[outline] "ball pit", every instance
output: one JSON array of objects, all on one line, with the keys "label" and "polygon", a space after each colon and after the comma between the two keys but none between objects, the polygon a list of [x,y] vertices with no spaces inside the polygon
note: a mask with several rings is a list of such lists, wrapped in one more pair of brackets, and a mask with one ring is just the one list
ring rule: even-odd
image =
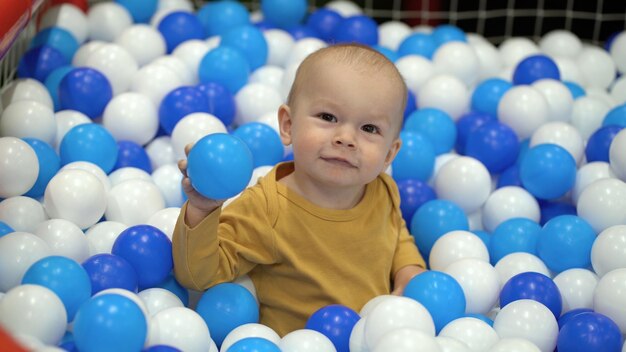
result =
[{"label": "ball pit", "polygon": [[[209,2],[195,9],[189,0],[115,0],[88,5],[87,1],[53,0],[38,18],[38,30],[16,64],[16,77],[0,90],[0,328],[20,343],[37,348],[132,351],[299,351],[308,348],[326,351],[378,351],[424,349],[519,351],[621,351],[626,330],[626,131],[626,93],[623,75],[626,71],[626,30],[614,34],[604,47],[588,44],[569,31],[556,29],[535,39],[509,37],[496,46],[481,36],[448,24],[411,27],[402,21],[377,22],[353,2],[337,0],[317,8],[307,7],[307,1],[262,0],[255,13],[238,1]],[[410,279],[402,296],[374,296],[359,312],[332,302],[311,315],[306,325],[282,337],[259,322],[258,296],[248,276],[198,292],[182,287],[173,276],[171,232],[185,200],[177,161],[186,158],[185,145],[195,144],[188,156],[191,185],[212,198],[231,200],[276,164],[291,157],[277,135],[276,110],[285,101],[299,63],[312,52],[329,44],[358,42],[380,51],[396,65],[409,89],[400,151],[388,171],[398,184],[403,219],[431,270]]]}]

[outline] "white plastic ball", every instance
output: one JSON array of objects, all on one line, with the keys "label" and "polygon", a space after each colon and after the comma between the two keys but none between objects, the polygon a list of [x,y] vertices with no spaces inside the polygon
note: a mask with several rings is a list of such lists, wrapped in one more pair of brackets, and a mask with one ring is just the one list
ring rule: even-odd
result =
[{"label": "white plastic ball", "polygon": [[282,338],[278,344],[278,346],[282,352],[335,352],[336,348],[328,337],[317,331],[309,329],[299,329],[289,333],[282,337]]},{"label": "white plastic ball", "polygon": [[81,67],[86,66],[87,58],[94,52],[102,46],[108,43],[100,40],[91,40],[79,47],[75,53],[72,59],[72,66],[77,67]]},{"label": "white plastic ball", "polygon": [[244,86],[234,96],[236,107],[235,124],[240,125],[247,123],[256,121],[261,116],[269,112],[275,111],[283,102],[280,92],[270,86],[259,83],[249,83]]},{"label": "white plastic ball", "polygon": [[479,62],[479,68],[478,77],[479,81],[493,77],[497,77],[504,67],[503,61],[496,47],[488,41],[484,40],[479,42],[478,41],[474,42],[470,41],[469,43],[474,50]]},{"label": "white plastic ball", "polygon": [[535,130],[548,121],[550,114],[549,106],[547,101],[543,94],[530,86],[524,85],[519,85],[511,88],[506,91],[498,104],[497,113],[499,120],[513,129],[521,141],[530,137]]},{"label": "white plastic ball", "polygon": [[550,121],[559,121],[570,122],[574,100],[572,95],[568,88],[560,81],[552,79],[541,79],[532,83],[531,86],[542,94],[545,98],[548,105],[549,114],[547,119]]},{"label": "white plastic ball", "polygon": [[491,348],[488,352],[542,352],[535,344],[531,342],[526,339],[518,338],[502,338],[494,345]]},{"label": "white plastic ball", "polygon": [[233,344],[242,339],[252,337],[258,337],[263,338],[277,345],[280,343],[281,338],[274,330],[267,326],[257,323],[246,323],[235,328],[228,333],[221,344],[220,351],[227,351]]},{"label": "white plastic ball", "polygon": [[575,127],[568,123],[559,121],[545,123],[538,128],[533,133],[530,139],[529,147],[533,147],[542,144],[548,143],[558,145],[564,148],[570,154],[577,164],[580,164],[583,159],[584,153],[584,142],[579,132]]},{"label": "white plastic ball", "polygon": [[50,181],[46,188],[44,195],[44,206],[47,213],[51,218],[59,218],[68,220],[72,222],[82,229],[88,228],[100,220],[104,213],[107,206],[106,191],[101,181],[95,176],[87,171],[76,169],[60,170]]},{"label": "white plastic ball", "polygon": [[456,339],[451,337],[445,336],[440,336],[440,335],[435,338],[442,350],[442,352],[472,352],[467,344]]},{"label": "white plastic ball", "polygon": [[293,38],[287,31],[280,29],[266,29],[263,33],[268,46],[268,50],[267,65],[275,65],[281,67],[285,67],[286,63],[295,43]]},{"label": "white plastic ball", "polygon": [[578,215],[588,222],[597,233],[615,225],[626,225],[626,183],[614,178],[600,179],[592,183],[585,188],[580,195],[576,205]]},{"label": "white plastic ball", "polygon": [[623,31],[614,38],[610,48],[610,54],[612,58],[616,65],[617,70],[622,74],[626,73],[626,31]]},{"label": "white plastic ball", "polygon": [[610,166],[607,162],[597,161],[582,165],[577,171],[575,183],[571,195],[573,203],[577,204],[581,193],[587,186],[600,179],[605,179],[613,177]]},{"label": "white plastic ball", "polygon": [[37,80],[32,78],[19,78],[7,83],[0,93],[1,102],[0,106],[8,107],[11,103],[24,100],[31,101],[35,101],[53,109],[53,101],[45,85]]},{"label": "white plastic ball", "polygon": [[101,72],[108,80],[112,88],[112,92],[114,96],[129,90],[133,77],[138,70],[138,65],[135,59],[126,49],[119,45],[111,43],[112,44],[105,44],[96,49],[86,60],[85,66],[93,68]]},{"label": "white plastic ball", "polygon": [[621,180],[626,182],[626,130],[622,129],[613,139],[610,146],[609,152],[609,156],[610,166],[612,171]]},{"label": "white plastic ball", "polygon": [[13,230],[33,233],[41,222],[49,220],[41,203],[32,198],[24,196],[14,196],[0,201],[0,220],[10,226]]},{"label": "white plastic ball", "polygon": [[615,64],[610,54],[600,47],[588,46],[582,49],[576,60],[576,62],[587,84],[587,87],[594,87],[606,90],[615,78],[617,72]]},{"label": "white plastic ball", "polygon": [[206,39],[205,41],[207,44],[209,48],[209,50],[211,50],[218,47],[221,41],[221,37],[217,35],[215,35]]},{"label": "white plastic ball", "polygon": [[433,63],[425,57],[418,55],[407,55],[398,59],[395,63],[396,66],[406,83],[409,90],[414,94],[418,94],[422,86],[431,78],[435,75],[435,67]]},{"label": "white plastic ball", "polygon": [[147,96],[141,93],[131,92],[126,92],[113,97],[106,107],[103,114],[102,121],[103,125],[117,141],[125,140],[134,142],[139,145],[143,145],[152,140],[157,133],[159,126],[159,120],[157,108],[152,100]]},{"label": "white plastic ball", "polygon": [[193,3],[189,0],[159,0],[157,6],[157,10],[168,9],[175,10],[192,11],[193,9]]},{"label": "white plastic ball", "polygon": [[178,160],[175,154],[174,149],[171,143],[171,136],[161,136],[156,138],[146,145],[145,150],[151,162],[151,165],[154,171],[155,170],[164,165],[173,163],[176,164]]},{"label": "white plastic ball", "polygon": [[556,64],[560,74],[560,80],[565,81],[572,82],[578,84],[583,87],[586,86],[586,82],[574,58],[564,57],[550,57],[554,62]]},{"label": "white plastic ball", "polygon": [[435,160],[435,164],[433,168],[433,173],[430,178],[428,182],[431,187],[435,187],[435,181],[439,172],[446,163],[460,157],[460,155],[453,151],[447,153],[443,153],[436,156]]},{"label": "white plastic ball", "polygon": [[417,329],[416,328],[405,328],[401,328],[390,331],[381,337],[376,345],[372,350],[372,352],[405,351],[411,351],[438,352],[442,351],[434,336],[431,336]]},{"label": "white plastic ball", "polygon": [[501,286],[507,283],[513,276],[526,272],[535,272],[540,273],[551,278],[551,273],[543,261],[538,257],[532,254],[524,252],[515,252],[507,255],[502,258],[496,263],[495,268],[500,279]]},{"label": "white plastic ball", "polygon": [[133,56],[140,67],[145,65],[151,62],[155,59],[166,54],[166,44],[162,34],[155,28],[145,24],[136,24],[129,27],[125,28],[115,40],[115,43],[123,47]]},{"label": "white plastic ball", "polygon": [[501,338],[520,338],[525,339],[533,343],[542,351],[553,351],[556,346],[558,333],[558,323],[553,313],[544,305],[535,300],[521,299],[510,303],[503,307],[495,318],[493,326],[495,330]]},{"label": "white plastic ball", "polygon": [[471,258],[489,262],[489,253],[487,248],[480,238],[471,232],[462,230],[454,230],[445,234],[435,241],[430,253],[429,260],[429,268],[432,270],[443,271],[450,265],[456,261],[467,258]]},{"label": "white plastic ball", "polygon": [[[160,23],[162,19],[171,13],[177,11],[193,12],[193,5],[190,9],[185,8],[167,7],[163,8],[159,5],[157,9],[150,19],[150,25],[155,28],[157,28]],[[163,1],[159,1],[160,4]]]},{"label": "white plastic ball", "polygon": [[406,327],[418,329],[430,336],[435,336],[435,327],[431,316],[427,309],[420,303],[410,298],[399,296],[392,296],[383,300],[375,306],[367,316],[364,328],[365,343],[371,350],[385,334],[393,330]]},{"label": "white plastic ball", "polygon": [[166,164],[154,170],[151,176],[153,181],[157,186],[163,195],[167,207],[181,207],[184,202],[182,189],[181,187],[182,175],[176,164]]},{"label": "white plastic ball", "polygon": [[74,110],[63,110],[55,113],[56,131],[56,135],[55,140],[52,146],[53,146],[58,154],[60,144],[63,138],[68,131],[75,126],[82,124],[90,123],[94,122],[84,114],[78,111]]},{"label": "white plastic ball", "polygon": [[104,187],[105,193],[108,193],[111,187],[111,184],[107,175],[99,166],[91,162],[85,161],[77,161],[66,164],[62,167],[60,171],[67,170],[80,170],[87,171],[98,179]]},{"label": "white plastic ball", "polygon": [[540,217],[540,208],[536,199],[527,191],[521,187],[513,186],[508,186],[494,190],[488,198],[483,207],[483,225],[488,232],[493,232],[498,225],[507,220],[517,217],[524,217],[539,223]]},{"label": "white plastic ball", "polygon": [[36,154],[32,147],[27,143],[20,139],[15,137],[0,137],[0,165],[3,165],[0,169],[0,198],[7,198],[24,194],[30,190],[36,182],[39,171],[39,162]]},{"label": "white plastic ball", "polygon": [[273,168],[273,166],[269,165],[263,165],[257,167],[253,169],[253,172],[250,180],[248,184],[248,188],[257,184],[261,178],[268,174]]},{"label": "white plastic ball", "polygon": [[248,84],[255,83],[263,84],[272,88],[279,92],[282,87],[282,81],[285,71],[282,67],[270,65],[267,65],[260,67],[253,72],[252,72],[248,80]]},{"label": "white plastic ball", "polygon": [[480,65],[479,59],[472,46],[464,42],[452,41],[439,46],[433,55],[432,61],[438,73],[450,74],[458,78],[468,87],[472,87],[478,81],[478,77]]},{"label": "white plastic ball", "polygon": [[596,87],[587,87],[586,89],[585,87],[585,92],[586,96],[597,98],[601,100],[607,104],[611,109],[617,106],[618,104],[608,92],[607,90],[602,88]]},{"label": "white plastic ball", "polygon": [[[226,125],[217,117],[209,113],[201,112],[196,112],[187,115],[177,122],[171,134],[171,142],[176,159],[186,159],[185,148],[188,144],[194,144],[206,135],[217,133],[227,133]],[[242,88],[240,92],[244,90],[246,88]]]},{"label": "white plastic ball", "polygon": [[[42,239],[31,233],[16,231],[0,237],[0,292],[6,292],[20,284],[24,275],[33,263],[51,254],[51,250],[48,244]],[[1,302],[7,297],[3,297]]]},{"label": "white plastic ball", "polygon": [[161,209],[165,208],[165,202],[157,186],[152,182],[136,179],[132,179],[120,183],[112,188],[108,195],[108,205],[105,213],[107,220],[117,221],[131,226],[141,224],[145,224],[151,216]]},{"label": "white plastic ball", "polygon": [[411,28],[405,23],[397,20],[382,22],[378,27],[379,40],[378,43],[381,46],[385,47],[394,51],[397,51],[400,45],[405,38],[409,36],[412,32]]},{"label": "white plastic ball", "polygon": [[298,65],[310,54],[324,47],[328,46],[328,44],[322,40],[317,38],[308,37],[296,40],[290,51],[289,55],[288,55],[284,65],[286,67],[293,65]]},{"label": "white plastic ball", "polygon": [[353,16],[362,14],[363,10],[355,3],[347,0],[333,0],[326,3],[325,7],[330,9],[338,13],[345,18]]},{"label": "white plastic ball", "polygon": [[455,121],[459,119],[469,109],[470,95],[469,90],[461,80],[454,76],[447,74],[436,74],[425,82],[420,89],[417,96],[417,104],[422,108],[436,108],[445,112]]},{"label": "white plastic ball", "polygon": [[615,225],[603,230],[597,237],[593,244],[591,252],[591,261],[593,269],[598,276],[602,277],[607,273],[613,270],[618,269],[626,268],[626,225]]},{"label": "white plastic ball", "polygon": [[575,99],[572,110],[571,124],[578,129],[583,139],[586,140],[601,126],[604,118],[611,108],[609,104],[596,97],[585,96]]},{"label": "white plastic ball", "polygon": [[35,138],[45,142],[50,145],[54,144],[56,136],[56,123],[54,117],[54,111],[49,107],[36,101],[21,100],[13,103],[6,107],[0,116],[0,136],[4,137],[8,136],[22,138]]},{"label": "white plastic ball", "polygon": [[593,305],[595,312],[606,315],[618,325],[622,334],[626,334],[626,268],[619,268],[611,271],[605,274],[599,281],[594,292]]},{"label": "white plastic ball", "polygon": [[462,287],[466,301],[466,313],[473,313],[486,314],[496,305],[499,296],[501,284],[497,271],[489,262],[482,259],[470,258],[465,258],[453,262],[443,271],[453,277],[459,284]]},{"label": "white plastic ball", "polygon": [[349,351],[356,352],[368,352],[369,350],[365,344],[364,327],[367,318],[363,317],[358,320],[352,329],[349,340]]},{"label": "white plastic ball", "polygon": [[487,351],[492,346],[496,344],[499,339],[498,335],[494,329],[482,320],[471,317],[462,317],[454,320],[445,325],[439,334],[439,336],[452,338],[466,344],[471,351]]},{"label": "white plastic ball", "polygon": [[257,303],[257,305],[259,304],[255,286],[254,283],[251,278],[247,275],[243,275],[238,277],[232,282],[234,283],[244,287],[245,288],[251,293]]},{"label": "white plastic ball", "polygon": [[117,169],[109,174],[108,177],[112,187],[113,187],[125,181],[130,180],[141,180],[145,181],[152,182],[152,179],[150,174],[144,170],[136,167],[132,167],[124,167]]},{"label": "white plastic ball", "polygon": [[42,30],[51,27],[57,26],[70,32],[75,38],[79,44],[84,43],[88,37],[89,27],[87,16],[81,9],[74,5],[69,3],[64,3],[49,8],[43,15],[39,23],[39,29]]},{"label": "white plastic ball", "polygon": [[180,213],[180,207],[168,207],[158,211],[151,216],[145,224],[151,225],[157,228],[167,235],[171,241],[173,236],[173,231],[177,220]]},{"label": "white plastic ball", "polygon": [[87,15],[89,34],[89,38],[93,40],[100,40],[108,42],[113,42],[126,29],[132,26],[133,20],[127,9],[120,4],[113,2],[104,2],[100,3],[96,3],[89,7]]},{"label": "white plastic ball", "polygon": [[626,103],[626,76],[621,76],[615,80],[611,86],[609,90],[610,96],[614,99],[617,104],[622,104]]},{"label": "white plastic ball", "polygon": [[148,336],[146,346],[163,345],[167,345],[183,351],[206,351],[207,347],[210,346],[211,340],[209,329],[204,320],[200,315],[191,309],[184,307],[171,307],[158,312],[150,319]]},{"label": "white plastic ball", "polygon": [[504,63],[505,67],[515,67],[520,61],[529,56],[541,53],[539,47],[531,39],[523,37],[512,37],[506,39],[499,45],[498,49],[501,57]]},{"label": "white plastic ball", "polygon": [[55,345],[59,343],[65,332],[67,327],[67,314],[62,301],[53,291],[43,286],[27,284],[18,286],[8,291],[0,302],[0,325],[11,334],[23,334],[32,336],[47,345]]},{"label": "white plastic ball", "polygon": [[151,64],[164,66],[175,72],[182,85],[191,85],[198,80],[195,70],[193,73],[185,62],[181,58],[171,55],[167,55],[158,58],[154,60]]},{"label": "white plastic ball", "polygon": [[177,295],[166,289],[156,287],[152,288],[149,288],[139,292],[137,295],[141,300],[147,310],[149,317],[153,316],[162,310],[174,307],[184,307],[183,303]]},{"label": "white plastic ball", "polygon": [[553,30],[543,35],[543,36],[539,41],[539,46],[542,52],[551,56],[561,56],[575,58],[581,51],[583,46],[581,41],[576,34],[566,30],[562,30]]},{"label": "white plastic ball", "polygon": [[79,263],[83,262],[90,257],[89,244],[85,235],[81,229],[73,223],[64,219],[50,219],[38,224],[34,232],[34,234],[42,239],[49,245],[52,255],[57,255],[69,258]]},{"label": "white plastic ball", "polygon": [[471,213],[481,208],[491,192],[491,177],[489,172],[485,166],[479,161],[471,157],[460,156],[446,162],[438,171],[435,178],[435,191],[439,199],[443,199],[451,201],[458,205],[467,213]]},{"label": "white plastic ball", "polygon": [[554,277],[553,281],[557,286],[562,298],[562,308],[561,315],[571,310],[581,308],[593,308],[593,295],[599,279],[595,273],[586,269],[574,268],[563,271]]},{"label": "white plastic ball", "polygon": [[174,49],[171,55],[180,59],[183,61],[188,69],[192,74],[192,84],[196,84],[198,81],[199,64],[204,57],[210,50],[210,46],[205,41],[196,39],[188,40],[181,43]]},{"label": "white plastic ball", "polygon": [[107,220],[98,223],[92,226],[85,232],[85,236],[88,242],[90,256],[93,256],[97,254],[111,254],[112,248],[119,234],[128,228],[128,226],[119,222]]},{"label": "white plastic ball", "polygon": [[286,67],[281,84],[281,88],[280,93],[283,101],[287,101],[292,86],[295,79],[296,72],[299,66],[299,63],[293,64]]}]

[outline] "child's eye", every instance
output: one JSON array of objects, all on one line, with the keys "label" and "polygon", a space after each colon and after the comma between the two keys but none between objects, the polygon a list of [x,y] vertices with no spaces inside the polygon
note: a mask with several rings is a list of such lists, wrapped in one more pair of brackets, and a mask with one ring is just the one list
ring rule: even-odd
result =
[{"label": "child's eye", "polygon": [[332,122],[336,122],[337,120],[337,119],[334,115],[327,113],[321,113],[318,115],[322,120]]},{"label": "child's eye", "polygon": [[373,133],[374,134],[379,132],[379,128],[377,126],[369,124],[362,126],[361,130],[362,129],[365,132],[369,133]]}]

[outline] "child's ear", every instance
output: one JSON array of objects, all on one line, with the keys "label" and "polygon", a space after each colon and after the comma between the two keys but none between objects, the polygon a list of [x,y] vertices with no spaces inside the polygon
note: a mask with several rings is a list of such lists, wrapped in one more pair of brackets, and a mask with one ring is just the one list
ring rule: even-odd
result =
[{"label": "child's ear", "polygon": [[279,108],[278,113],[278,120],[279,124],[280,136],[282,143],[286,146],[290,145],[292,141],[291,130],[292,124],[292,120],[290,107],[283,103]]},{"label": "child's ear", "polygon": [[398,137],[393,141],[387,154],[385,158],[385,169],[392,163],[396,156],[402,145],[402,140]]}]

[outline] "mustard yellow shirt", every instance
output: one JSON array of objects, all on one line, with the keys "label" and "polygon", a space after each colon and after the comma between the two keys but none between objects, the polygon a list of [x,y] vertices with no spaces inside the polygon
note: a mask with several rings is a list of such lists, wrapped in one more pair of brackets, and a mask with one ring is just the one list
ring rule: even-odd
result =
[{"label": "mustard yellow shirt", "polygon": [[354,208],[347,210],[326,209],[315,205],[276,181],[293,171],[293,163],[282,163],[273,169],[254,186],[246,189],[230,204],[210,214],[193,229],[185,224],[186,203],[182,209],[173,234],[173,252],[175,276],[183,286],[201,291],[219,283],[231,281],[246,273],[254,283],[260,307],[260,323],[269,326],[282,336],[294,330],[304,328],[307,320],[316,310],[331,304],[342,304],[358,312],[364,304],[376,296],[390,293],[392,279],[397,270],[407,265],[426,267],[401,216],[397,186],[388,175],[382,174],[367,186],[363,199]]}]

